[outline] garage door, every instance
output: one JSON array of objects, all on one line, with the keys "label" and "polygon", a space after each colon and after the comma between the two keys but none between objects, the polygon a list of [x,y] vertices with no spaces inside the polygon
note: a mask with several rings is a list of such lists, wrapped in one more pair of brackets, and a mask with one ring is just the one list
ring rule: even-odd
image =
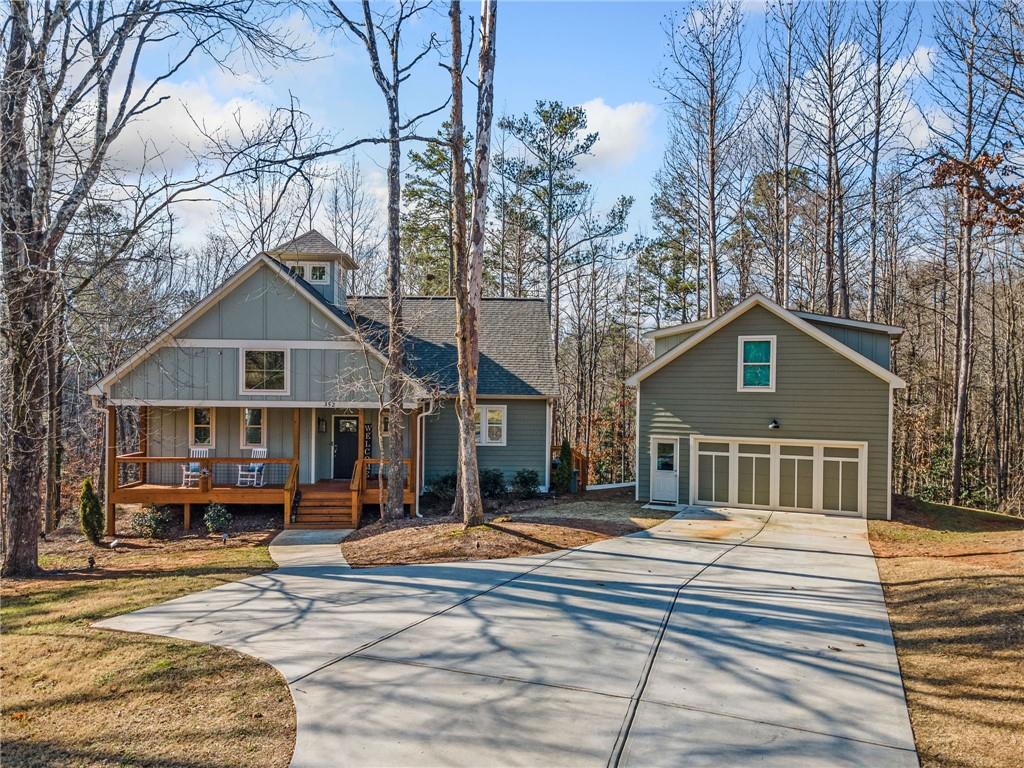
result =
[{"label": "garage door", "polygon": [[866,446],[862,444],[807,441],[771,441],[737,438],[694,438],[691,442],[691,503],[834,513],[863,516],[866,505]]}]

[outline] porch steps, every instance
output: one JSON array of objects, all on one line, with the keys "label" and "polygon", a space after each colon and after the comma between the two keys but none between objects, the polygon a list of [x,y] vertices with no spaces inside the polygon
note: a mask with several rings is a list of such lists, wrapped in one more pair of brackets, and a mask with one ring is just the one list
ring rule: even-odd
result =
[{"label": "porch steps", "polygon": [[299,502],[295,510],[295,518],[289,527],[304,529],[350,528],[355,526],[355,517],[351,502],[351,493],[346,490],[339,490],[335,488],[318,488],[314,486],[302,488]]}]

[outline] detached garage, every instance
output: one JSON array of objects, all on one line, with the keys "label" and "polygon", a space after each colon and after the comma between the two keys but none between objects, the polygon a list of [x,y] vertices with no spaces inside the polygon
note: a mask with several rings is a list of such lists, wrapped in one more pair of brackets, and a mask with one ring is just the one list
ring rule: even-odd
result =
[{"label": "detached garage", "polygon": [[902,332],[896,327],[787,311],[760,296],[753,296],[715,320],[654,331],[657,358],[629,380],[637,389],[637,499],[661,503],[775,509],[885,518],[890,513],[891,421],[892,390],[905,384],[889,370],[891,342]]}]

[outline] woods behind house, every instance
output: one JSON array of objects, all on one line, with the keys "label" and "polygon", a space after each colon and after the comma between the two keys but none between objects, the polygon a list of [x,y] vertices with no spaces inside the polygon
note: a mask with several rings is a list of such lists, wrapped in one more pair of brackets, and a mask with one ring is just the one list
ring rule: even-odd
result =
[{"label": "woods behind house", "polygon": [[[84,392],[253,255],[315,225],[360,262],[350,291],[388,296],[392,323],[401,324],[401,296],[453,294],[478,253],[483,296],[546,298],[561,389],[554,440],[566,439],[590,454],[591,483],[632,480],[635,396],[624,380],[651,357],[644,331],[720,314],[754,291],[793,308],[905,327],[892,367],[909,385],[895,396],[893,485],[895,492],[1024,515],[1024,252],[1024,13],[1015,1],[948,0],[936,4],[925,24],[912,6],[887,0],[798,2],[773,0],[755,26],[738,0],[706,0],[669,14],[651,34],[663,47],[661,66],[650,74],[663,96],[669,131],[661,166],[651,183],[649,227],[636,225],[636,200],[596,188],[580,164],[601,142],[582,107],[550,101],[539,83],[536,103],[527,110],[495,116],[486,186],[487,217],[478,242],[454,243],[454,237],[474,237],[474,134],[454,137],[447,87],[424,114],[405,114],[399,88],[426,62],[451,63],[451,33],[440,13],[411,24],[431,3],[400,2],[390,9],[308,9],[308,21],[322,34],[344,33],[358,45],[382,96],[378,133],[344,142],[313,125],[293,98],[258,121],[205,135],[205,145],[171,171],[158,161],[166,147],[149,146],[133,167],[117,149],[124,129],[162,99],[159,85],[185,63],[205,56],[230,68],[310,55],[288,35],[275,4],[220,3],[216,15],[185,3],[141,5],[134,15],[97,18],[76,7],[41,10],[14,0],[3,30],[4,64],[0,110],[0,217],[3,226],[2,487],[6,552],[57,523],[86,475],[102,485],[103,425]],[[183,247],[176,204],[203,195],[219,203],[200,246]],[[156,80],[132,81],[139,59],[186,30],[190,43]],[[379,203],[356,145],[386,152],[388,205]],[[28,504],[41,521],[33,530],[12,521]],[[116,428],[128,438],[136,426],[126,410]],[[467,174],[452,174],[452,149],[466,160]],[[464,60],[480,37],[466,35]]]}]

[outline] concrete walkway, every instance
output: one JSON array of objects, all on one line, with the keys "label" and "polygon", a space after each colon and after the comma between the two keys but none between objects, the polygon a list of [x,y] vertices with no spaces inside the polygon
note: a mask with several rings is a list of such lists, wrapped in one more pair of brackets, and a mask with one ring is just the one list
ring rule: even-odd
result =
[{"label": "concrete walkway", "polygon": [[310,530],[289,529],[280,532],[269,545],[269,553],[274,562],[283,568],[302,567],[319,567],[348,566],[339,545],[342,540],[352,533],[355,529]]},{"label": "concrete walkway", "polygon": [[572,765],[708,766],[917,766],[917,760],[890,628],[863,521],[808,515],[694,509],[647,532],[547,555],[495,561],[357,570],[335,563],[301,563],[102,622],[100,627],[173,636],[235,648],[273,663],[289,681],[298,713],[294,766]]}]

